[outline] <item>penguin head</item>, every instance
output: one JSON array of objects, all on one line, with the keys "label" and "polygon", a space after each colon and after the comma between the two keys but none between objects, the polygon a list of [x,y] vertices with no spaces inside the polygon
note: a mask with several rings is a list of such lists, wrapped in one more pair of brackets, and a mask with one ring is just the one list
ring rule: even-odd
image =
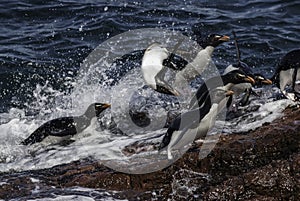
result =
[{"label": "penguin head", "polygon": [[224,83],[224,84],[231,83],[235,84],[246,83],[251,83],[253,85],[255,84],[255,80],[250,76],[246,74],[246,73],[241,70],[235,70],[228,73],[223,76],[222,75],[222,79]]},{"label": "penguin head", "polygon": [[102,112],[106,109],[110,107],[111,105],[107,103],[93,103],[90,105],[89,106],[84,115],[89,118],[96,117],[94,116],[99,116],[101,112]]},{"label": "penguin head", "polygon": [[250,69],[249,65],[241,61],[239,61],[237,65],[236,63],[236,67],[238,68],[248,75],[254,74],[253,73],[253,72],[251,68]]},{"label": "penguin head", "polygon": [[221,44],[221,43],[226,42],[230,40],[230,37],[225,35],[211,34],[209,35],[208,35],[206,39],[203,41],[202,48],[204,48],[208,46],[216,47]]},{"label": "penguin head", "polygon": [[259,74],[254,74],[253,77],[256,83],[256,85],[271,85],[272,83],[272,81],[271,80],[264,77],[263,75]]},{"label": "penguin head", "polygon": [[244,62],[240,61],[238,64],[238,66],[242,68],[243,69],[250,69],[249,65]]},{"label": "penguin head", "polygon": [[245,63],[240,61],[235,67],[239,68],[242,71],[247,75],[255,80],[255,84],[258,85],[268,85],[272,84],[272,81],[271,80],[266,78],[261,74],[257,73],[253,73],[253,72],[249,66]]}]

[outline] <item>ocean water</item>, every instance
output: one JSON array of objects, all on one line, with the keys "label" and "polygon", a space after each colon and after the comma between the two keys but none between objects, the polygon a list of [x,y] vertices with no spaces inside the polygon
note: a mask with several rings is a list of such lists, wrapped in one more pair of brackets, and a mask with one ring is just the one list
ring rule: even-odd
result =
[{"label": "ocean water", "polygon": [[[134,172],[137,162],[142,158],[147,161],[158,155],[153,151],[143,152],[141,156],[125,157],[122,151],[126,146],[138,141],[157,143],[161,139],[160,135],[165,132],[164,125],[168,109],[186,109],[177,105],[184,104],[187,100],[170,98],[154,93],[149,89],[142,90],[143,82],[139,69],[141,52],[126,60],[122,60],[115,66],[106,60],[107,52],[113,53],[115,58],[119,58],[129,50],[135,51],[144,46],[143,39],[145,32],[139,35],[137,29],[159,28],[163,32],[176,32],[197,40],[211,33],[224,34],[233,37],[231,33],[234,29],[238,37],[242,60],[256,72],[271,77],[280,58],[290,50],[299,48],[300,32],[300,2],[271,0],[265,1],[233,1],[229,3],[225,1],[160,1],[76,1],[72,0],[50,1],[12,1],[2,1],[0,8],[0,150],[0,173],[46,168],[87,157],[99,160],[111,167],[126,165],[132,163],[130,171]],[[51,145],[51,141],[28,147],[18,144],[44,122],[53,118],[82,114],[90,103],[96,101],[112,103],[112,108],[104,112],[103,121],[112,117],[118,121],[124,134],[117,134],[99,127],[99,123],[95,122],[93,127],[74,137],[75,142],[67,146]],[[250,105],[240,109],[241,115],[232,121],[221,123],[223,133],[243,132],[260,126],[265,122],[270,122],[282,115],[282,110],[293,102],[286,100],[275,100],[273,94],[279,92],[274,86],[269,86],[257,90],[261,92],[261,97],[252,97]],[[128,103],[136,93],[142,96],[137,101],[145,101],[142,97],[152,97],[146,103],[152,121],[150,126],[144,127],[135,126],[131,123],[123,120],[128,120]],[[222,72],[227,65],[237,62],[234,42],[232,40],[217,47],[213,57],[214,67]],[[113,43],[119,35],[129,31],[135,33],[134,37],[124,37],[118,39],[125,44],[118,50],[118,44]],[[172,38],[167,35],[160,37],[161,42],[172,43]],[[95,62],[92,56],[94,52],[97,57]],[[69,194],[64,196],[73,196],[71,189]],[[154,136],[153,140],[147,139]]]}]

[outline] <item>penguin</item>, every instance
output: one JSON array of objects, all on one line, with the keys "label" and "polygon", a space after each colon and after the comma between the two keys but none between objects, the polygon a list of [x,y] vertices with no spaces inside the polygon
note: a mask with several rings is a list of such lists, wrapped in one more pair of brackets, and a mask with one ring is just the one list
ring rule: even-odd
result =
[{"label": "penguin", "polygon": [[[191,110],[178,116],[173,120],[161,142],[159,149],[160,151],[167,146],[167,152],[169,160],[173,159],[172,151],[176,146],[181,145],[183,146],[188,144],[188,143],[201,138],[205,136],[208,132],[214,125],[218,114],[228,103],[227,102],[233,100],[230,98],[233,94],[233,91],[225,90],[221,87],[211,90],[206,96],[204,103],[202,107]],[[192,131],[193,135],[190,134]]]},{"label": "penguin", "polygon": [[182,70],[177,73],[175,78],[174,85],[176,89],[178,88],[182,90],[182,83],[188,83],[194,79],[204,71],[210,64],[212,60],[212,55],[215,48],[221,44],[230,40],[230,37],[225,35],[214,34],[210,34],[203,40],[199,42],[199,44],[203,49],[200,50],[197,54],[193,61],[187,64]]},{"label": "penguin", "polygon": [[21,142],[21,144],[26,145],[31,145],[42,141],[48,136],[54,136],[59,137],[72,136],[83,131],[84,130],[91,124],[91,121],[93,117],[98,117],[102,111],[103,111],[109,107],[110,107],[110,104],[104,103],[94,103],[90,105],[89,106],[84,114],[79,116],[74,116],[57,118],[49,121],[45,123],[38,128],[27,138]]},{"label": "penguin", "polygon": [[[272,80],[285,96],[290,99],[294,101],[300,99],[300,92],[296,90],[295,89],[296,83],[300,81],[300,49],[296,49],[289,52],[284,56],[283,56],[278,64],[275,72],[272,78]],[[287,92],[286,88],[289,84],[291,88],[291,92]]]},{"label": "penguin", "polygon": [[252,78],[252,79],[256,82],[252,83],[247,82],[234,85],[231,89],[235,92],[234,96],[238,96],[243,93],[245,93],[242,98],[239,102],[239,105],[244,106],[248,104],[251,93],[253,93],[256,95],[254,91],[253,92],[252,87],[260,87],[263,85],[271,85],[272,83],[273,82],[269,79],[268,79],[261,74],[257,73],[253,73],[249,66],[246,63],[240,62],[236,65],[229,65],[225,70],[223,74],[224,75],[225,75],[230,72],[235,70],[239,70],[243,72],[244,72],[244,74]]},{"label": "penguin", "polygon": [[[255,83],[256,84],[252,85],[249,83],[244,83],[239,85],[243,93],[244,89],[254,86],[271,85],[273,82],[269,79],[267,78],[263,75],[259,73],[254,73],[247,64],[243,62],[239,62],[238,64],[234,65],[229,65],[224,71],[223,75],[224,75],[230,72],[235,70],[239,70],[243,72],[248,76],[252,77],[255,81]],[[235,91],[235,94],[237,94],[237,91]],[[245,87],[242,86],[244,85]]]},{"label": "penguin", "polygon": [[[256,81],[255,84],[260,85],[268,85],[272,84],[272,81],[269,79],[265,78],[262,74],[256,73],[254,73],[250,67],[245,63],[241,61],[241,52],[238,45],[238,40],[236,36],[236,33],[233,31],[235,45],[237,53],[237,60],[238,60],[237,64],[231,65],[230,65],[224,70],[223,74],[225,74],[233,70],[240,70],[242,71],[249,76],[250,76]],[[236,90],[235,93],[236,95]]]},{"label": "penguin", "polygon": [[145,51],[143,56],[142,61],[141,69],[144,80],[148,86],[157,91],[165,94],[179,96],[179,92],[172,88],[169,83],[167,83],[164,79],[165,74],[167,69],[166,67],[175,68],[172,62],[166,62],[171,55],[171,53],[164,47],[160,44],[158,43],[154,43],[148,47]]},{"label": "penguin", "polygon": [[[211,61],[211,57],[215,47],[219,45],[224,42],[229,41],[230,37],[216,34],[210,34],[207,38],[200,43],[200,44],[203,49],[199,51],[193,61],[189,63],[184,59],[176,55],[175,53],[178,47],[181,43],[179,42],[174,48],[173,52],[168,51],[165,47],[158,43],[154,43],[149,46],[145,51],[142,59],[142,63],[141,68],[143,77],[147,85],[159,92],[171,95],[179,96],[180,93],[174,88],[181,86],[181,82],[190,82],[197,76],[209,65]],[[164,79],[167,68],[177,71],[173,87],[168,83]]]},{"label": "penguin", "polygon": [[252,69],[245,63],[241,61],[241,53],[238,45],[238,41],[235,32],[233,31],[234,38],[236,50],[237,52],[237,58],[238,62],[234,65],[230,65],[224,70],[223,75],[235,70],[240,70],[244,72],[247,75],[251,77],[255,80],[255,84],[247,83],[243,83],[237,84],[231,89],[235,92],[234,96],[237,96],[241,94],[241,93],[245,93],[241,100],[240,99],[239,105],[244,106],[249,103],[250,94],[253,93],[252,87],[254,86],[271,85],[272,81],[271,80],[266,78],[261,74],[257,73],[253,73]]},{"label": "penguin", "polygon": [[203,84],[200,86],[195,95],[192,99],[189,106],[190,109],[194,109],[201,106],[204,102],[205,98],[209,91],[218,87],[222,87],[225,90],[230,90],[236,85],[242,83],[247,83],[254,84],[255,80],[251,77],[245,74],[243,71],[239,70],[233,70],[226,74],[221,76],[216,76],[209,79]]},{"label": "penguin", "polygon": [[[255,81],[255,86],[268,85],[270,85],[274,83],[269,79],[265,77],[261,74],[257,73],[255,73],[253,74],[253,78]],[[251,74],[250,76],[252,76]]]}]

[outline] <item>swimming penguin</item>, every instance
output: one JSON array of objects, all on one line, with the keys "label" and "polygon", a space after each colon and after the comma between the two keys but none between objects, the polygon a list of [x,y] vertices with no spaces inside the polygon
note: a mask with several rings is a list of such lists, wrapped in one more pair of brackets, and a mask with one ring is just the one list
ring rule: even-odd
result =
[{"label": "swimming penguin", "polygon": [[[246,63],[241,62],[235,65],[229,65],[224,71],[223,75],[224,75],[232,71],[236,70],[240,70],[246,74],[248,76],[252,77],[255,81],[254,87],[255,86],[268,85],[272,84],[272,82],[271,80],[267,78],[263,75],[259,73],[254,73]],[[249,83],[245,83],[245,86],[253,86]],[[236,95],[236,90],[235,93]]]},{"label": "swimming penguin", "polygon": [[226,36],[227,35],[209,34],[203,41],[199,42],[199,44],[203,49],[199,51],[193,61],[189,63],[180,71],[176,73],[176,77],[174,83],[174,87],[175,87],[180,89],[181,87],[182,83],[187,82],[189,83],[191,81],[203,72],[210,64],[212,59],[212,55],[215,48],[219,45],[230,40],[230,37]]},{"label": "swimming penguin", "polygon": [[261,87],[263,85],[271,85],[272,83],[272,81],[271,80],[266,78],[261,74],[257,73],[253,73],[252,70],[248,70],[251,68],[248,65],[242,62],[240,62],[236,65],[231,65],[226,68],[223,75],[225,75],[230,72],[236,70],[240,70],[250,77],[255,81],[255,83],[251,83],[247,82],[234,85],[231,89],[235,92],[234,96],[237,96],[243,93],[245,93],[240,102],[239,101],[239,105],[243,106],[247,105],[251,93],[253,93],[255,94],[252,89],[252,87],[256,87],[257,86]]},{"label": "swimming penguin", "polygon": [[227,91],[221,88],[216,88],[209,92],[206,96],[205,101],[202,107],[194,109],[180,115],[174,120],[173,120],[166,133],[159,147],[159,151],[160,150],[167,146],[168,159],[173,159],[172,151],[175,147],[179,148],[186,145],[191,142],[200,138],[204,137],[208,132],[214,125],[216,120],[217,114],[224,108],[228,101],[230,101],[233,91],[227,90]]},{"label": "swimming penguin", "polygon": [[[224,70],[223,74],[226,74],[231,71],[236,70],[240,70],[247,74],[249,76],[250,76],[256,81],[255,84],[260,85],[268,85],[272,84],[272,81],[266,78],[261,74],[257,73],[254,73],[250,67],[245,63],[241,61],[241,52],[238,45],[238,40],[236,36],[236,33],[233,31],[234,38],[236,50],[237,52],[237,60],[238,60],[237,64],[231,65],[230,65]],[[236,95],[236,90],[235,93]]]},{"label": "swimming penguin", "polygon": [[190,109],[194,109],[198,107],[201,107],[201,104],[203,104],[206,96],[209,92],[210,91],[218,87],[222,87],[225,90],[230,90],[236,85],[242,83],[247,83],[254,84],[255,80],[251,77],[245,74],[243,71],[239,70],[233,70],[226,74],[221,76],[216,76],[209,79],[203,84],[200,87],[197,91],[195,95],[192,99],[189,107]]},{"label": "swimming penguin", "polygon": [[[296,49],[289,52],[283,57],[282,57],[272,78],[272,80],[286,97],[294,101],[300,98],[300,92],[296,90],[295,89],[296,83],[300,81],[300,49]],[[291,88],[291,92],[287,91],[286,88],[289,85]]]},{"label": "swimming penguin", "polygon": [[[171,67],[172,69],[172,62],[165,62],[169,57],[171,55],[169,51],[159,43],[154,43],[151,45],[146,49],[142,59],[142,63],[141,68],[143,77],[148,86],[161,93],[163,93],[171,95],[179,96],[179,92],[172,88],[164,79],[165,74],[167,69],[166,67]],[[165,66],[168,65],[170,66]]]},{"label": "swimming penguin", "polygon": [[91,123],[92,118],[100,115],[100,113],[110,106],[110,104],[102,103],[94,103],[89,106],[84,114],[80,116],[77,116],[63,117],[51,120],[45,123],[38,128],[27,138],[21,142],[21,144],[26,145],[30,145],[35,143],[40,142],[48,136],[64,137],[65,136],[72,136],[76,134],[81,132],[88,127]]},{"label": "swimming penguin", "polygon": [[241,94],[241,93],[245,93],[241,100],[240,99],[239,105],[244,106],[249,103],[249,98],[251,93],[254,93],[252,89],[253,86],[257,86],[268,85],[272,84],[272,81],[266,78],[261,74],[257,73],[253,73],[252,69],[245,63],[241,61],[241,53],[238,45],[238,41],[235,32],[233,31],[234,38],[236,50],[237,52],[237,60],[238,60],[237,64],[231,65],[228,66],[224,71],[223,75],[224,75],[234,70],[240,70],[244,72],[247,75],[251,77],[255,80],[255,84],[249,83],[243,83],[237,84],[231,89],[235,92],[234,96],[237,96]]}]

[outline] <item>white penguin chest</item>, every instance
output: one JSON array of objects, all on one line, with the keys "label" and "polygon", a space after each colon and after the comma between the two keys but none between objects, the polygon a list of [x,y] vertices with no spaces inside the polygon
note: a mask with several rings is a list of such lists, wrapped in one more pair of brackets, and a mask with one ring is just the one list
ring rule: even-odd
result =
[{"label": "white penguin chest", "polygon": [[197,129],[197,132],[195,140],[199,139],[200,138],[205,136],[212,127],[214,125],[218,112],[218,103],[217,105],[216,103],[212,105],[209,111],[206,116],[202,119]]},{"label": "white penguin chest", "polygon": [[284,70],[280,71],[279,75],[280,79],[280,88],[283,92],[286,86],[287,85],[291,85],[293,81],[293,76],[295,71],[297,71],[296,74],[296,82],[299,81],[300,81],[300,69],[298,68],[299,69],[291,68],[293,69]]},{"label": "white penguin chest", "polygon": [[141,69],[142,67],[142,73],[143,77],[147,84],[154,88],[156,88],[156,82],[155,78],[160,71],[164,68],[163,64],[163,60],[167,58],[168,56],[168,55],[163,53],[157,52],[149,52],[145,54],[142,60],[142,64]]}]

